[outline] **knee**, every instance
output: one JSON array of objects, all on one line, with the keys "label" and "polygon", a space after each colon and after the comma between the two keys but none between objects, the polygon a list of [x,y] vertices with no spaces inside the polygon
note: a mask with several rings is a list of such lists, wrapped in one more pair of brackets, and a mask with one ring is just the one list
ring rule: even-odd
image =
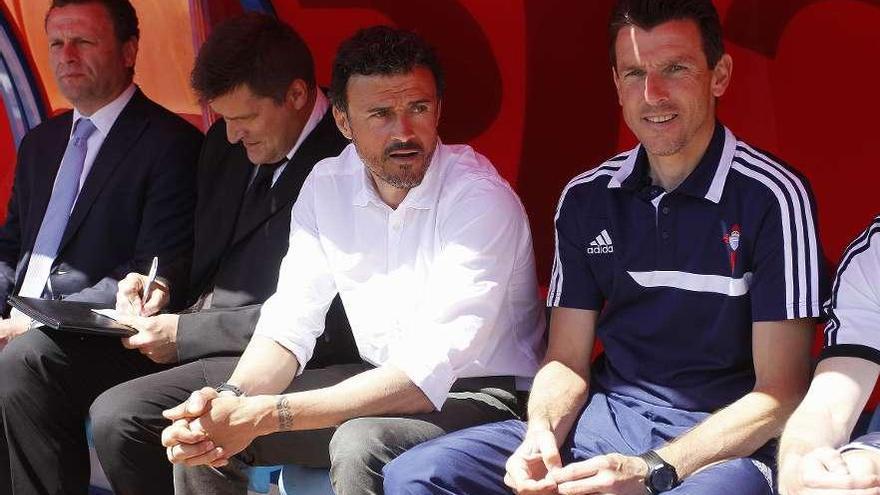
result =
[{"label": "knee", "polygon": [[707,493],[734,493],[746,495],[772,495],[773,491],[772,471],[770,467],[758,461],[748,458],[736,458],[707,468],[687,478],[675,489],[668,493],[676,495],[701,495]]},{"label": "knee", "polygon": [[0,382],[0,398],[11,398],[23,393],[27,394],[29,390],[33,391],[33,384],[40,379],[41,374],[38,370],[44,360],[45,353],[43,352],[48,340],[40,331],[29,331],[10,342],[0,353],[0,374],[3,378]]},{"label": "knee", "polygon": [[150,401],[139,395],[136,387],[132,387],[130,383],[123,383],[104,392],[92,403],[89,413],[95,445],[98,450],[105,450],[114,446],[124,446],[128,441],[133,439],[137,441],[149,440],[149,435],[145,430],[146,424],[145,417],[151,415],[148,411],[151,407]]},{"label": "knee", "polygon": [[381,418],[357,418],[343,423],[336,431],[330,441],[329,448],[331,467],[331,471],[337,471],[343,469],[361,469],[369,467],[381,469],[381,460],[387,456],[389,451],[389,431]]},{"label": "knee", "polygon": [[425,449],[418,446],[404,453],[386,465],[383,470],[384,492],[390,494],[408,494],[421,493],[436,481],[444,478],[443,473],[437,472],[448,464],[437,458],[442,458],[442,452],[435,449]]},{"label": "knee", "polygon": [[117,386],[100,395],[91,405],[89,413],[93,435],[95,442],[103,444],[116,438],[120,431],[128,427],[132,421],[126,392],[118,393]]}]

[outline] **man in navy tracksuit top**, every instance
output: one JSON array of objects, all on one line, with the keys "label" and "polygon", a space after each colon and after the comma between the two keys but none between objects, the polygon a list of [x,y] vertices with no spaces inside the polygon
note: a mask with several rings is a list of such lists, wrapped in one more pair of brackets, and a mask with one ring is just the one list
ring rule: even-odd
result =
[{"label": "man in navy tracksuit top", "polygon": [[[709,0],[619,0],[611,19],[613,74],[625,120],[641,144],[572,180],[563,191],[556,215],[556,253],[547,304],[553,308],[548,353],[531,389],[528,423],[514,420],[472,428],[440,438],[410,450],[385,468],[385,493],[504,494],[594,494],[772,494],[774,439],[805,391],[809,373],[809,351],[826,285],[811,193],[806,180],[774,158],[743,143],[715,119],[715,104],[729,84],[733,61],[724,51],[717,12]],[[604,346],[604,356],[591,365],[590,357],[597,334]]]}]

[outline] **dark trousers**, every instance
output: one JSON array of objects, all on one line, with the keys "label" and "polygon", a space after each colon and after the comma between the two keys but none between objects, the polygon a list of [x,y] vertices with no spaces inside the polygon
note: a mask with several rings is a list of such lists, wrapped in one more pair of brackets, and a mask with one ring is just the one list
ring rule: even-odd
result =
[{"label": "dark trousers", "polygon": [[[511,378],[487,378],[460,380],[441,412],[402,418],[361,418],[349,421],[336,429],[279,433],[258,438],[223,470],[225,479],[206,468],[175,468],[174,479],[178,493],[244,494],[247,486],[246,468],[253,465],[299,464],[311,467],[331,467],[331,478],[337,495],[381,493],[381,469],[386,462],[413,445],[445,433],[473,425],[515,417],[518,409]],[[96,446],[100,460],[117,495],[170,493],[171,467],[159,442],[161,431],[170,423],[160,416],[162,410],[183,402],[192,391],[207,385],[213,386],[227,379],[237,363],[237,358],[210,358],[137,379],[107,391],[93,403],[91,412]],[[347,364],[307,370],[294,381],[288,392],[306,390],[330,386],[371,367],[365,364]]]},{"label": "dark trousers", "polygon": [[[7,495],[12,493],[11,477],[9,470],[9,460],[8,449],[5,432],[5,430],[0,424],[0,494]],[[2,413],[0,413],[0,421],[2,421]]]},{"label": "dark trousers", "polygon": [[34,329],[13,340],[0,354],[0,404],[7,443],[13,492],[17,495],[48,494],[85,495],[88,490],[90,471],[85,425],[90,403],[103,391],[117,384],[139,376],[164,369],[137,352],[123,348],[118,338],[88,337],[46,329]]}]

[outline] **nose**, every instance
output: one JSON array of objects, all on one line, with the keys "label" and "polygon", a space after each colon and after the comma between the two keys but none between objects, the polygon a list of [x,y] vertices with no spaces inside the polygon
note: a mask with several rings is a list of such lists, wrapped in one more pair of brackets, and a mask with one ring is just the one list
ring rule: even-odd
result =
[{"label": "nose", "polygon": [[75,43],[64,42],[62,45],[60,52],[61,52],[61,61],[67,63],[78,59],[78,51]]},{"label": "nose", "polygon": [[645,77],[645,91],[644,96],[646,103],[653,106],[664,102],[668,100],[668,90],[662,75],[655,73],[648,73]]},{"label": "nose", "polygon": [[227,140],[232,144],[236,143],[242,139],[244,134],[242,127],[233,121],[226,120],[226,126]]},{"label": "nose", "polygon": [[415,136],[412,123],[411,118],[406,112],[400,112],[394,122],[394,126],[392,132],[392,137],[402,142],[406,142]]}]

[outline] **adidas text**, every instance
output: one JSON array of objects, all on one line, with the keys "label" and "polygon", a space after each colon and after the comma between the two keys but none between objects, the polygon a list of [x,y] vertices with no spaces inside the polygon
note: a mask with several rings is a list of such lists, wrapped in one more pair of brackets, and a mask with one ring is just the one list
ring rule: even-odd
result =
[{"label": "adidas text", "polygon": [[589,254],[600,254],[613,253],[614,251],[613,245],[607,245],[609,246],[588,247],[587,252]]}]

